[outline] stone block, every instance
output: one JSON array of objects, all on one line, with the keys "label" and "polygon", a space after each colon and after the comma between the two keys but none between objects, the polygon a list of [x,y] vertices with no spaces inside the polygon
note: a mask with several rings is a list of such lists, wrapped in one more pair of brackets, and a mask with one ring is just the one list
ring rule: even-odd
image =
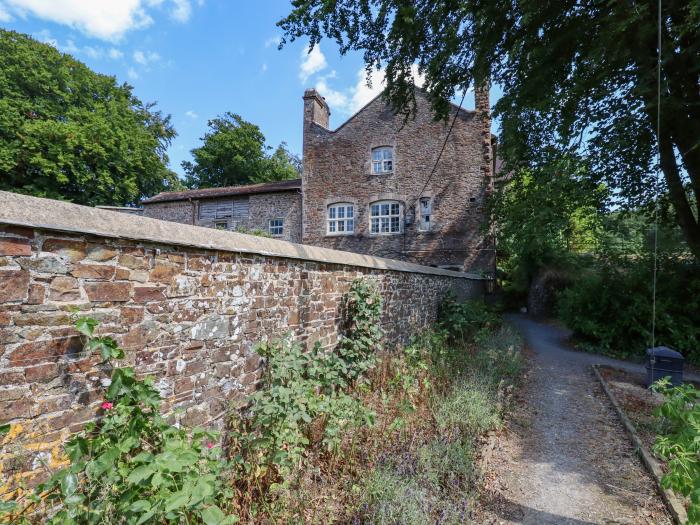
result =
[{"label": "stone block", "polygon": [[64,302],[71,301],[77,301],[80,297],[80,292],[78,282],[75,278],[67,276],[59,276],[52,279],[49,288],[49,300],[54,301],[60,301]]},{"label": "stone block", "polygon": [[201,320],[194,324],[190,330],[191,338],[195,340],[204,340],[224,338],[230,336],[230,323],[229,318],[224,316],[214,315]]},{"label": "stone block", "polygon": [[165,287],[151,286],[134,286],[134,301],[140,303],[144,303],[154,301],[161,301],[165,299]]},{"label": "stone block", "polygon": [[92,283],[85,283],[84,288],[90,301],[95,302],[124,302],[129,301],[132,287],[131,283],[127,282],[96,282]]},{"label": "stone block", "polygon": [[20,301],[24,299],[27,295],[30,278],[29,272],[22,270],[16,270],[9,269],[5,270],[0,270],[0,302]]},{"label": "stone block", "polygon": [[127,253],[124,253],[119,256],[118,263],[121,266],[136,270],[141,269],[147,269],[150,264],[148,259],[142,255],[135,255]]},{"label": "stone block", "polygon": [[87,251],[87,259],[98,262],[103,262],[108,261],[113,259],[118,255],[118,251],[102,244],[88,244]]},{"label": "stone block", "polygon": [[27,304],[34,305],[39,305],[44,303],[46,296],[46,286],[37,283],[30,285],[27,300]]},{"label": "stone block", "polygon": [[55,253],[72,262],[76,262],[85,258],[87,251],[87,244],[83,241],[68,239],[49,238],[45,240],[42,246],[42,251],[47,252]]},{"label": "stone block", "polygon": [[30,342],[20,345],[9,353],[9,362],[10,366],[26,366],[54,360],[59,357],[66,356],[76,356],[82,352],[83,348],[83,344],[80,337],[74,336],[47,340]]},{"label": "stone block", "polygon": [[23,269],[38,273],[55,274],[66,274],[68,271],[68,265],[63,258],[56,256],[49,256],[41,255],[37,257],[27,258],[20,258],[16,260]]},{"label": "stone block", "polygon": [[24,256],[31,255],[31,245],[29,239],[23,238],[0,237],[0,255],[15,256]]},{"label": "stone block", "polygon": [[194,278],[181,275],[178,275],[172,278],[166,292],[166,295],[171,298],[176,297],[182,297],[194,295],[197,290],[197,280]]},{"label": "stone block", "polygon": [[70,273],[74,277],[78,278],[98,280],[109,280],[113,278],[115,274],[115,267],[110,265],[98,264],[93,264],[79,263],[74,266]]}]

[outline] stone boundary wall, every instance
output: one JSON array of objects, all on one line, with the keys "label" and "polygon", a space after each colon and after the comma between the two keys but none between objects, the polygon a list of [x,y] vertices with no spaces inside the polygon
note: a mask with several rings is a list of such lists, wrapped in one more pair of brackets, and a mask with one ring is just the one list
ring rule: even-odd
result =
[{"label": "stone boundary wall", "polygon": [[434,321],[438,305],[449,290],[464,298],[482,295],[484,281],[477,276],[384,259],[150,219],[61,202],[0,192],[0,424],[13,423],[11,435],[0,443],[0,495],[15,485],[20,476],[31,482],[44,461],[56,464],[65,439],[97,414],[103,386],[109,375],[97,356],[84,353],[80,337],[72,325],[73,309],[100,320],[99,333],[114,336],[126,350],[125,364],[135,367],[139,374],[153,374],[171,417],[184,425],[222,425],[226,410],[254,389],[261,375],[261,360],[253,349],[255,342],[292,333],[299,341],[331,347],[337,342],[342,323],[342,300],[354,278],[365,276],[378,282],[384,301],[382,325],[390,342],[400,343]]}]

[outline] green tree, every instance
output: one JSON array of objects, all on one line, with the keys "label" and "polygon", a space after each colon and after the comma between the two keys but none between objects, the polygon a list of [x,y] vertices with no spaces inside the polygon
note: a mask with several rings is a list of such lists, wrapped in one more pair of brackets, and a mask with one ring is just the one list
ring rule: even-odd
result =
[{"label": "green tree", "polygon": [[268,181],[292,179],[300,176],[292,161],[293,155],[287,151],[285,142],[281,144],[272,155],[267,155],[271,147],[265,145],[265,137],[258,126],[246,121],[239,115],[228,112],[207,122],[209,129],[202,139],[203,145],[191,151],[194,162],[185,161],[182,164],[187,176],[186,184],[192,188],[220,187]]},{"label": "green tree", "polygon": [[700,0],[663,0],[660,134],[657,134],[657,1],[606,2],[475,0],[294,0],[291,13],[279,22],[288,40],[307,35],[313,47],[324,35],[337,41],[341,51],[362,50],[367,68],[385,67],[387,80],[385,93],[395,110],[407,112],[414,107],[412,67],[417,64],[438,115],[447,116],[451,97],[473,84],[490,78],[503,87],[503,95],[493,110],[502,123],[502,153],[510,170],[523,166],[544,166],[564,153],[587,153],[592,162],[591,173],[606,181],[621,203],[635,208],[653,201],[657,146],[660,150],[665,189],[675,211],[676,219],[693,253],[700,259],[700,89]]},{"label": "green tree", "polygon": [[498,243],[499,259],[507,269],[515,289],[519,291],[527,290],[531,280],[540,270],[547,267],[568,265],[573,254],[593,253],[602,234],[603,217],[602,212],[608,193],[604,186],[595,184],[587,175],[587,169],[583,163],[570,159],[555,163],[543,169],[523,169],[515,173],[507,184],[495,196],[492,202],[492,212]]},{"label": "green tree", "polygon": [[114,77],[96,73],[70,56],[20,33],[0,29],[0,189],[65,200],[88,205],[103,204],[120,205],[136,203],[143,197],[178,187],[178,177],[167,168],[166,149],[176,134],[170,122],[170,117],[154,110],[154,104],[145,104],[132,94],[132,88],[126,84],[118,85]]}]

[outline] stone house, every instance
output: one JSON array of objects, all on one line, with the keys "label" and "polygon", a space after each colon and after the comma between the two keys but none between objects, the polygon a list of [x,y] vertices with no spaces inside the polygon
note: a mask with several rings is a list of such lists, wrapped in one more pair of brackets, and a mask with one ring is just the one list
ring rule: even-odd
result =
[{"label": "stone house", "polygon": [[487,229],[486,199],[493,189],[494,169],[493,141],[487,88],[476,91],[474,112],[453,106],[447,122],[435,121],[426,96],[422,90],[416,90],[417,111],[414,119],[395,115],[380,97],[376,97],[335,130],[329,129],[330,108],[323,97],[313,88],[303,95],[303,177],[299,180],[235,187],[162,193],[144,202],[144,216],[228,229],[263,229],[273,235],[294,242],[409,261],[431,266],[493,274],[495,261],[492,238]]},{"label": "stone house", "polygon": [[163,192],[143,202],[143,216],[187,224],[210,227],[220,229],[247,232],[258,230],[268,232],[274,237],[293,242],[301,243],[301,179],[290,180],[233,187],[199,189],[176,192]]}]

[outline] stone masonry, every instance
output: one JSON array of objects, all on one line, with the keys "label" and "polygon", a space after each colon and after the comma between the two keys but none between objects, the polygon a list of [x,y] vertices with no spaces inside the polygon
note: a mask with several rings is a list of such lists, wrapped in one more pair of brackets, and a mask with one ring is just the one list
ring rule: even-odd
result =
[{"label": "stone masonry", "polygon": [[[304,207],[302,243],[417,262],[430,265],[482,271],[492,276],[494,269],[494,252],[490,234],[486,233],[486,200],[493,187],[493,167],[488,88],[476,92],[476,111],[459,110],[453,106],[447,122],[435,121],[427,98],[423,90],[416,90],[417,113],[414,119],[394,114],[381,97],[377,97],[334,131],[328,128],[330,110],[324,99],[314,90],[307,90],[304,96],[303,152],[304,164],[303,185]],[[400,205],[401,232],[378,234],[370,232],[369,206],[376,201],[393,201]],[[334,234],[327,231],[328,206],[335,203],[348,203],[354,205],[354,232],[350,234]],[[372,150],[379,147],[389,147],[393,152],[393,168],[389,174],[375,174],[372,170]],[[429,198],[433,209],[429,231],[419,231],[419,197]],[[447,139],[446,146],[434,171],[439,152]],[[449,131],[456,113],[454,127]]]},{"label": "stone masonry", "polygon": [[99,320],[99,333],[113,335],[126,350],[124,364],[134,366],[140,375],[153,375],[170,417],[184,425],[222,425],[224,414],[255,388],[261,374],[261,360],[254,350],[255,342],[288,334],[305,343],[319,342],[331,350],[339,338],[342,299],[354,278],[363,277],[377,281],[384,300],[382,324],[389,341],[399,344],[434,321],[438,304],[449,290],[467,298],[482,294],[482,280],[473,276],[399,262],[291,244],[280,241],[154,220],[60,202],[0,192],[0,424],[12,423],[12,433],[0,443],[0,495],[15,486],[20,479],[32,483],[43,460],[56,467],[61,459],[61,447],[67,437],[95,418],[108,373],[98,356],[83,352],[83,342],[73,327],[74,310]]},{"label": "stone masonry", "polygon": [[[275,237],[292,242],[301,242],[301,180],[292,180],[225,188],[213,188],[175,192],[164,192],[144,201],[144,216],[173,222],[245,232],[254,230],[270,232],[270,221],[274,219],[282,219],[283,233]],[[203,213],[204,207],[225,209],[235,202],[242,203],[239,213],[233,213],[229,216]]]}]

